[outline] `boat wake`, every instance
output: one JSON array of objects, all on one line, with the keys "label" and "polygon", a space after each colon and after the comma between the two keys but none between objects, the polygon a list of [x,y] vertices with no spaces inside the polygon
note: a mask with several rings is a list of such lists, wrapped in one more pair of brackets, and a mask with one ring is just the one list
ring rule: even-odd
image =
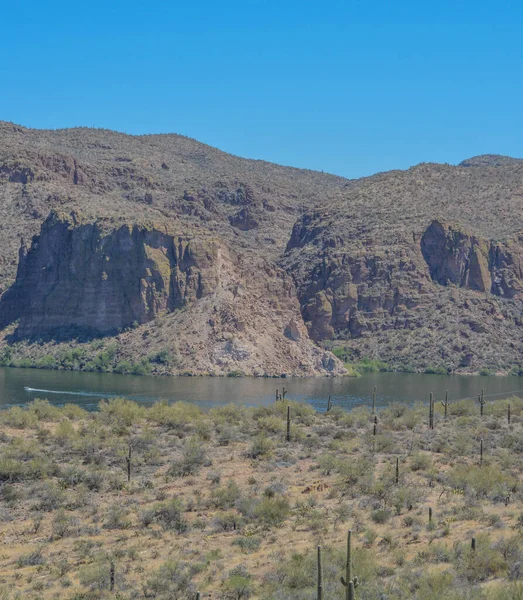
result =
[{"label": "boat wake", "polygon": [[106,394],[93,392],[77,391],[64,391],[41,389],[24,386],[24,390],[27,392],[33,392],[53,394],[58,394],[80,396],[98,397],[109,398],[114,397],[114,394]]}]

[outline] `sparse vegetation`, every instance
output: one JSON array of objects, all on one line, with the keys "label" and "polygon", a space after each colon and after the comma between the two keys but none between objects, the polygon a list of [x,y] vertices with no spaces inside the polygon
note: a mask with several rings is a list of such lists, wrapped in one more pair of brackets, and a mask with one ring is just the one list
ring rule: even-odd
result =
[{"label": "sparse vegetation", "polygon": [[[446,420],[440,403],[435,404],[434,429],[429,429],[427,407],[394,404],[379,412],[380,433],[374,437],[371,411],[363,406],[347,414],[338,407],[319,415],[307,405],[290,402],[294,428],[290,444],[285,438],[286,401],[259,408],[224,406],[204,413],[192,405],[158,403],[148,409],[122,398],[101,402],[97,412],[88,413],[70,404],[59,408],[40,400],[24,408],[16,407],[0,412],[0,533],[4,540],[0,571],[3,599],[104,599],[115,593],[123,600],[137,598],[133,590],[143,590],[147,598],[193,600],[197,588],[218,598],[309,600],[316,592],[316,544],[323,545],[323,592],[331,598],[344,597],[346,531],[352,529],[353,575],[358,577],[357,597],[391,599],[512,600],[523,595],[523,537],[523,489],[519,481],[523,466],[523,400],[515,398],[485,404],[483,418],[477,402],[464,400],[450,404]],[[126,461],[129,443],[133,447],[131,482],[127,482]],[[511,424],[507,424],[507,404],[511,403]],[[478,442],[481,438],[484,453],[480,462]]]}]

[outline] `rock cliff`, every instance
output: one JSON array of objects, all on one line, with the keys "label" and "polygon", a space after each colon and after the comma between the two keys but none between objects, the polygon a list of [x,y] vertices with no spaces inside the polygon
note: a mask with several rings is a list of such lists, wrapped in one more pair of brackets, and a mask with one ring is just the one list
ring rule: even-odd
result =
[{"label": "rock cliff", "polygon": [[80,334],[97,335],[115,334],[120,329],[148,322],[164,311],[180,308],[214,291],[218,284],[222,248],[213,240],[190,240],[180,235],[170,235],[152,227],[125,225],[105,232],[102,221],[82,223],[75,214],[68,216],[52,212],[43,224],[40,234],[34,238],[29,250],[22,244],[16,281],[2,298],[0,328],[4,327],[14,320],[19,319],[17,334],[21,337],[51,336],[64,338]]},{"label": "rock cliff", "polygon": [[444,369],[461,372],[485,370],[523,372],[523,160],[491,155],[470,158],[457,165],[420,164],[405,171],[393,171],[358,180],[242,159],[178,135],[129,136],[110,131],[86,129],[38,131],[0,121],[0,358],[17,364],[70,365],[69,354],[77,355],[72,368],[111,369],[121,362],[163,373],[341,374],[341,365],[325,348],[341,345],[350,361],[365,357],[387,361],[394,368],[411,370]]},{"label": "rock cliff", "polygon": [[[52,212],[43,224],[39,235],[34,237],[29,250],[22,244],[16,280],[0,300],[0,329],[17,322],[11,336],[12,340],[66,341],[116,335],[129,348],[121,350],[121,356],[136,361],[146,351],[151,357],[166,348],[175,353],[179,362],[176,370],[196,374],[227,374],[233,372],[256,375],[294,374],[299,375],[340,374],[344,371],[338,360],[312,343],[302,320],[292,280],[280,269],[258,259],[246,260],[230,251],[222,241],[204,234],[199,239],[160,230],[160,225],[118,224],[102,220],[87,221],[75,214],[69,215]],[[151,323],[153,332],[160,319],[171,333],[159,341],[148,339],[150,330],[139,327]]]}]

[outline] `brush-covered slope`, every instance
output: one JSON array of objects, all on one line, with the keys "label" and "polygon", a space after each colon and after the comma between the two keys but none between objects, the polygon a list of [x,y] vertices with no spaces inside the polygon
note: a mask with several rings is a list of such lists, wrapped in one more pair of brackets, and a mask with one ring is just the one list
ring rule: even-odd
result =
[{"label": "brush-covered slope", "polygon": [[423,164],[403,172],[390,172],[360,181],[358,186],[347,191],[344,198],[306,212],[295,224],[282,264],[294,275],[305,321],[313,338],[317,340],[341,340],[349,357],[374,356],[402,369],[448,368],[459,371],[477,371],[487,367],[496,370],[520,369],[523,359],[521,316],[522,267],[523,239],[519,232],[523,225],[523,161],[479,156],[458,166]]},{"label": "brush-covered slope", "polygon": [[3,332],[4,361],[82,368],[114,368],[120,363],[146,365],[155,372],[298,374],[342,373],[341,364],[319,346],[342,345],[350,358],[377,357],[396,367],[419,370],[443,366],[458,371],[517,370],[523,365],[522,284],[523,161],[491,155],[467,159],[458,166],[427,164],[352,181],[330,175],[238,158],[179,135],[129,136],[109,131],[84,128],[43,132],[0,122],[0,326]]}]

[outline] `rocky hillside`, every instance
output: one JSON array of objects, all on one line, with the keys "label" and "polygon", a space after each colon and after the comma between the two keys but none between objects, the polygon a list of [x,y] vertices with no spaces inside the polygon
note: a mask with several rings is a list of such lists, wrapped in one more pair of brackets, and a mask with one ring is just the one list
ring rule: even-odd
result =
[{"label": "rocky hillside", "polygon": [[393,367],[411,370],[518,371],[523,368],[522,322],[523,161],[494,155],[471,158],[457,166],[429,164],[355,180],[238,158],[177,135],[129,136],[109,131],[86,129],[38,131],[0,122],[0,323],[4,364],[36,364],[40,366],[143,372],[279,375],[341,374],[343,367],[325,347],[342,346],[342,353],[353,362],[365,357],[383,360]]}]

